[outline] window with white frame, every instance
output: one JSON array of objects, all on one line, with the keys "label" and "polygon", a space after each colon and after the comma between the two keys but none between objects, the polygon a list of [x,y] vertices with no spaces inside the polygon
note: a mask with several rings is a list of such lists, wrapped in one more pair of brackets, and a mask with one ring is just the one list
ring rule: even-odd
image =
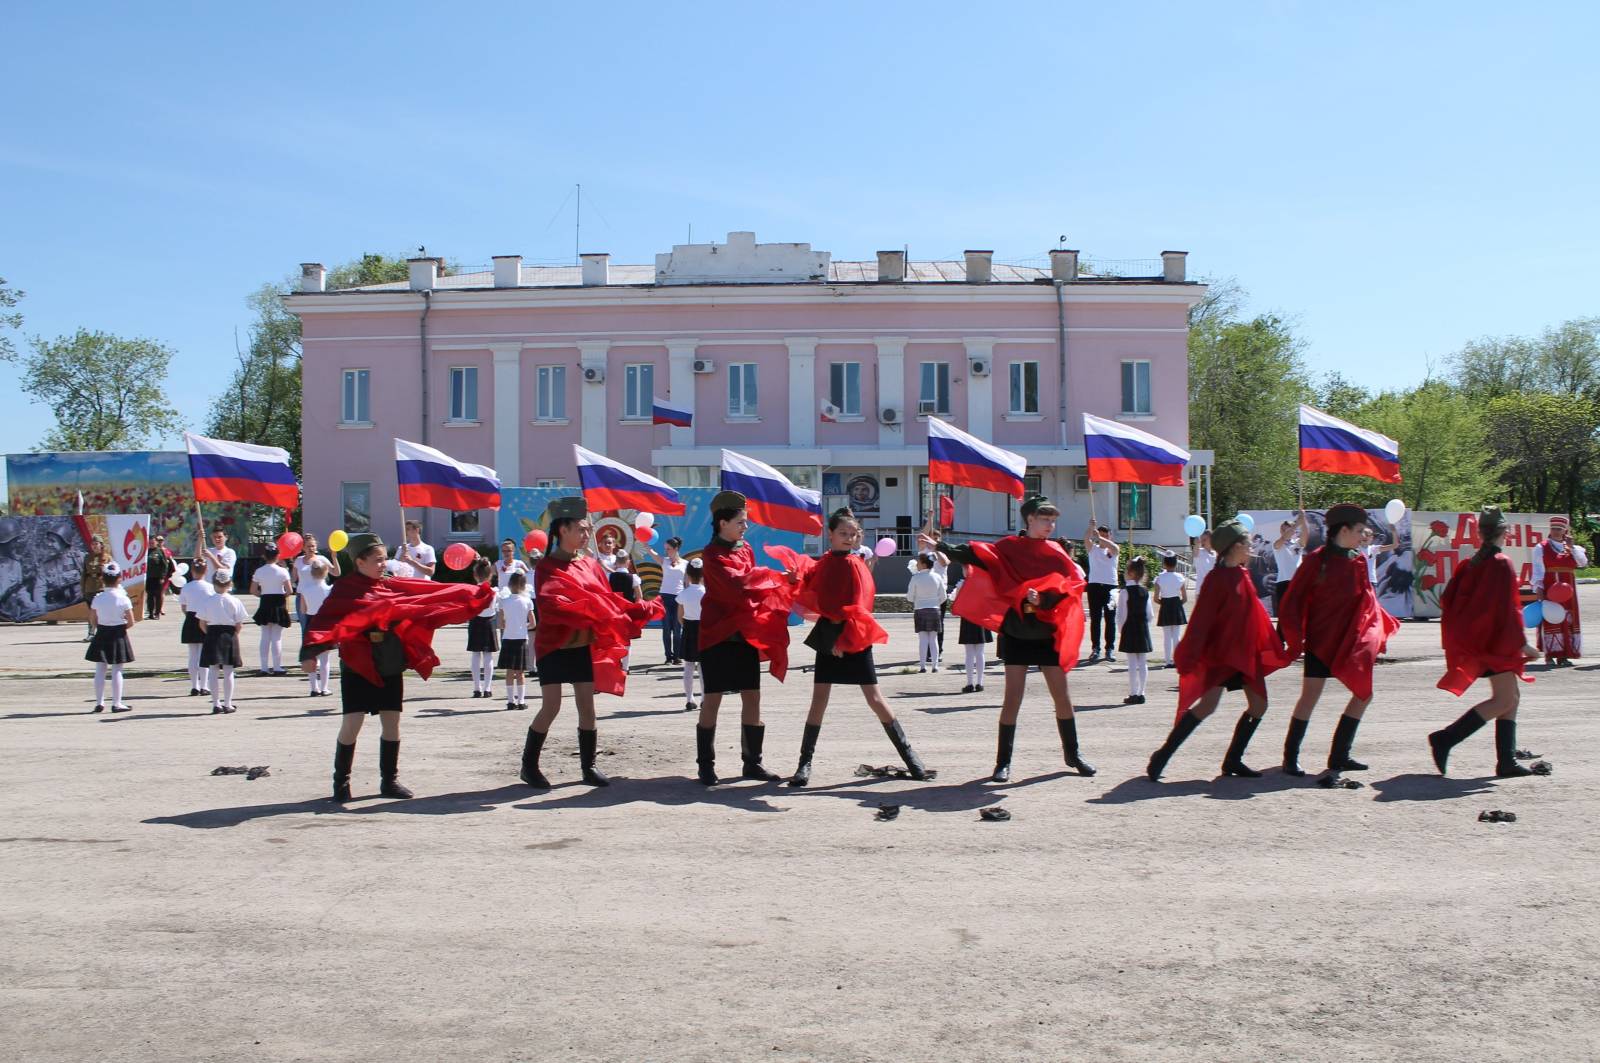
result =
[{"label": "window with white frame", "polygon": [[741,418],[755,418],[758,413],[757,376],[757,363],[729,363],[727,415],[730,417]]},{"label": "window with white frame", "polygon": [[1036,361],[1015,361],[1010,364],[1009,372],[1010,380],[1010,395],[1009,412],[1013,414],[1036,414],[1040,413],[1039,394],[1039,371],[1040,363]]},{"label": "window with white frame", "polygon": [[677,488],[709,488],[715,486],[719,479],[720,470],[709,466],[664,466],[661,470],[661,478],[670,486]]},{"label": "window with white frame", "polygon": [[1152,412],[1150,386],[1150,362],[1146,360],[1129,360],[1121,362],[1122,378],[1122,413],[1132,415],[1147,415]]},{"label": "window with white frame", "polygon": [[543,421],[561,421],[566,419],[565,397],[566,393],[566,367],[559,365],[537,366],[536,381],[536,419]]},{"label": "window with white frame", "polygon": [[653,414],[653,364],[643,363],[625,365],[624,381],[625,389],[623,418],[628,419],[649,419]]},{"label": "window with white frame", "polygon": [[1118,483],[1118,525],[1121,529],[1148,530],[1152,528],[1151,501],[1151,486],[1144,484]]},{"label": "window with white frame", "polygon": [[920,366],[920,386],[918,412],[921,415],[948,415],[950,411],[950,364],[946,362],[922,362]]},{"label": "window with white frame", "polygon": [[350,369],[343,372],[343,391],[341,421],[346,424],[371,424],[370,409],[370,369]]},{"label": "window with white frame", "polygon": [[371,509],[371,482],[343,482],[341,488],[342,529],[348,532],[370,531]]},{"label": "window with white frame", "polygon": [[449,416],[451,421],[478,421],[478,367],[467,367],[451,367],[450,372],[450,383],[451,391]]},{"label": "window with white frame", "polygon": [[830,403],[844,416],[857,417],[861,415],[861,362],[835,362],[830,365]]}]

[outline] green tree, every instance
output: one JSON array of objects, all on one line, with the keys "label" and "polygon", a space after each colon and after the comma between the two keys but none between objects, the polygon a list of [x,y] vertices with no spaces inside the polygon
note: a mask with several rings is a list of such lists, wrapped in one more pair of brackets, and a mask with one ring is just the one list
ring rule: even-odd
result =
[{"label": "green tree", "polygon": [[368,252],[361,255],[359,259],[331,268],[326,279],[326,288],[330,290],[345,289],[408,280],[409,269],[405,256]]},{"label": "green tree", "polygon": [[32,339],[33,352],[25,359],[21,390],[52,408],[57,424],[41,441],[40,450],[131,450],[182,431],[184,423],[166,398],[165,387],[172,350],[151,340],[126,338],[80,329],[73,335],[52,340]]},{"label": "green tree", "polygon": [[1581,397],[1528,391],[1511,393],[1489,400],[1485,413],[1495,456],[1503,463],[1511,508],[1526,511],[1571,511],[1581,500],[1582,474],[1600,458],[1597,436],[1600,431],[1600,405]]},{"label": "green tree", "polygon": [[16,357],[16,349],[10,337],[4,333],[10,330],[20,330],[23,319],[21,314],[14,309],[25,293],[7,286],[5,278],[0,277],[0,361],[13,361]]},{"label": "green tree", "polygon": [[246,300],[255,313],[244,348],[236,350],[237,364],[228,388],[213,402],[207,424],[207,434],[240,441],[280,447],[288,451],[297,477],[301,469],[301,332],[299,319],[284,308],[278,288],[266,284]]}]

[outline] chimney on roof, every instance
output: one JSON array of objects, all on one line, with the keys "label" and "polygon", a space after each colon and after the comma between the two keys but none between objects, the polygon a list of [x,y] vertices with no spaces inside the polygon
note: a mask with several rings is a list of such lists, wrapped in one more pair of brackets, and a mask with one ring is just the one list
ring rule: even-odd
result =
[{"label": "chimney on roof", "polygon": [[985,284],[990,282],[992,278],[992,250],[966,250],[964,253],[966,265],[966,282],[974,284]]},{"label": "chimney on roof", "polygon": [[1079,250],[1054,249],[1049,252],[1050,257],[1052,278],[1057,281],[1072,282],[1078,278]]},{"label": "chimney on roof", "polygon": [[603,286],[609,284],[609,253],[582,253],[580,257],[582,266],[581,271],[581,282],[583,286]]},{"label": "chimney on roof", "polygon": [[494,288],[513,288],[520,287],[521,255],[498,255],[493,257]]},{"label": "chimney on roof", "polygon": [[1162,251],[1161,255],[1163,266],[1163,280],[1167,282],[1184,282],[1186,278],[1186,260],[1187,252],[1181,251]]},{"label": "chimney on roof", "polygon": [[906,253],[902,250],[877,251],[877,280],[881,282],[903,282],[906,277]]},{"label": "chimney on roof", "polygon": [[433,290],[436,286],[439,269],[442,263],[441,259],[434,257],[408,258],[409,280],[410,290],[418,291]]},{"label": "chimney on roof", "polygon": [[304,292],[325,292],[326,269],[321,263],[301,263],[302,274],[299,291]]}]

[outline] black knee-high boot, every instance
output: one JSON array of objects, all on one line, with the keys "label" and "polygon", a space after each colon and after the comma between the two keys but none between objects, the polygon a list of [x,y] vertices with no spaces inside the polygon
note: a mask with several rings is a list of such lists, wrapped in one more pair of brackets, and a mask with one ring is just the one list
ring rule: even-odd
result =
[{"label": "black knee-high boot", "polygon": [[1251,716],[1248,712],[1242,714],[1236,725],[1231,742],[1222,765],[1223,775],[1251,778],[1259,778],[1263,774],[1247,766],[1243,761],[1243,754],[1261,721],[1262,716]]},{"label": "black knee-high boot", "polygon": [[1291,717],[1284,745],[1282,767],[1283,774],[1294,777],[1305,777],[1308,773],[1300,767],[1298,758],[1301,746],[1309,725],[1309,720]]},{"label": "black knee-high boot", "polygon": [[1353,771],[1367,770],[1368,765],[1353,759],[1350,754],[1356,734],[1361,722],[1360,718],[1345,714],[1340,717],[1331,743],[1328,764],[1328,772]]},{"label": "black knee-high boot", "polygon": [[1073,768],[1081,776],[1089,777],[1096,775],[1096,769],[1080,757],[1075,717],[1058,718],[1057,722],[1063,750],[1064,760],[1067,766]]},{"label": "black knee-high boot", "polygon": [[696,731],[698,782],[708,786],[716,785],[719,781],[715,771],[715,743],[716,727],[696,727]]},{"label": "black knee-high boot", "polygon": [[1152,781],[1159,781],[1170,759],[1187,738],[1198,728],[1203,720],[1191,711],[1185,711],[1172,728],[1165,742],[1149,758],[1146,771],[1147,777]]},{"label": "black knee-high boot", "polygon": [[1515,718],[1498,718],[1496,722],[1496,741],[1497,761],[1495,774],[1497,778],[1509,778],[1530,776],[1534,773],[1517,762],[1515,756],[1517,727]]},{"label": "black knee-high boot", "polygon": [[550,788],[550,782],[541,772],[539,762],[541,751],[547,735],[537,731],[530,726],[527,733],[521,763],[520,780],[529,786],[542,789]]},{"label": "black knee-high boot", "polygon": [[767,770],[762,763],[765,727],[761,725],[747,725],[741,725],[742,767],[741,778],[762,781],[779,781],[782,777]]},{"label": "black knee-high boot", "polygon": [[812,761],[822,725],[806,723],[804,727],[802,742],[797,769],[787,784],[793,787],[803,787],[809,784],[812,768]]},{"label": "black knee-high boot", "polygon": [[1016,724],[1009,725],[1001,723],[998,729],[998,736],[996,765],[991,778],[992,782],[1002,783],[1010,781],[1011,765],[1016,729]]},{"label": "black knee-high boot", "polygon": [[1449,755],[1454,747],[1480,729],[1488,721],[1474,709],[1468,710],[1446,728],[1429,734],[1428,739],[1433,759],[1441,776],[1446,775]]},{"label": "black knee-high boot", "polygon": [[350,778],[356,750],[355,744],[346,744],[336,741],[336,750],[334,763],[332,800],[339,802],[347,802],[353,799],[350,784]]},{"label": "black knee-high boot", "polygon": [[592,786],[601,787],[609,785],[609,779],[594,766],[598,750],[598,730],[580,728],[578,732],[580,753],[580,762],[583,782]]},{"label": "black knee-high boot", "polygon": [[924,765],[910,744],[900,723],[897,719],[882,725],[884,729],[913,778],[919,780],[927,779],[928,775]]},{"label": "black knee-high boot", "polygon": [[400,746],[400,740],[380,739],[380,769],[381,781],[380,792],[382,796],[400,799],[407,799],[414,796],[412,791],[399,782],[397,777]]}]

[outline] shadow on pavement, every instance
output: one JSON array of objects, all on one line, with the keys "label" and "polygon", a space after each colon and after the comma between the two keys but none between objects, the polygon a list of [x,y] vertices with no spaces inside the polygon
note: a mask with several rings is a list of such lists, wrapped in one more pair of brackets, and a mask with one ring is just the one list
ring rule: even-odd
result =
[{"label": "shadow on pavement", "polygon": [[1446,800],[1490,792],[1495,788],[1492,777],[1468,778],[1453,778],[1430,774],[1413,773],[1399,775],[1371,784],[1377,795],[1376,800],[1381,802],[1402,801],[1429,801]]},{"label": "shadow on pavement", "polygon": [[[202,810],[173,816],[154,817],[141,822],[151,825],[172,825],[195,829],[211,829],[238,826],[255,820],[308,813],[316,815],[347,815],[351,816],[401,813],[413,815],[448,815],[489,811],[500,805],[528,794],[528,788],[519,783],[486,790],[420,796],[409,800],[389,800],[374,794],[359,794],[351,804],[341,805],[323,797],[295,801]],[[382,802],[369,805],[361,804],[368,801]]]},{"label": "shadow on pavement", "polygon": [[[767,798],[796,795],[804,791],[781,788],[781,784],[745,782],[734,779],[714,787],[705,787],[693,779],[682,775],[635,779],[612,775],[610,787],[587,787],[574,779],[556,779],[551,790],[542,792],[554,798],[515,805],[516,809],[532,811],[567,808],[603,808],[639,803],[649,803],[665,806],[716,805],[742,811],[762,813],[781,813],[789,810],[769,803]],[[519,797],[541,794],[518,785]]]}]

